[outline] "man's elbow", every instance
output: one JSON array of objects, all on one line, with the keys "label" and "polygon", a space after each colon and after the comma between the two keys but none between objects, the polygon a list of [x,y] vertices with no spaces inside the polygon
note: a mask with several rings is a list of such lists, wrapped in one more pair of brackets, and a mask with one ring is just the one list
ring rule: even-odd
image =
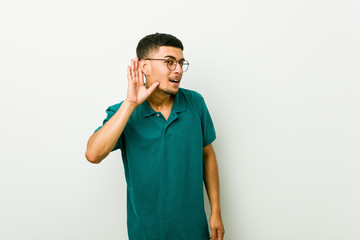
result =
[{"label": "man's elbow", "polygon": [[101,158],[95,154],[92,153],[88,151],[86,151],[85,156],[86,158],[90,163],[97,164],[101,162],[103,158]]}]

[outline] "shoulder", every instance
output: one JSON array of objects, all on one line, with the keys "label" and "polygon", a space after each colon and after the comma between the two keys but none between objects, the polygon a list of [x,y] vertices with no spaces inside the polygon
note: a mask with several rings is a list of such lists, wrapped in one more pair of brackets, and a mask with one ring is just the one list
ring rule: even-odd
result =
[{"label": "shoulder", "polygon": [[180,88],[180,89],[184,96],[188,101],[195,102],[195,103],[198,102],[202,102],[203,100],[203,96],[199,93],[193,90],[186,89],[182,88]]},{"label": "shoulder", "polygon": [[203,112],[204,109],[206,104],[205,105],[205,101],[203,97],[200,93],[193,90],[186,89],[182,89],[181,87],[181,91],[189,107],[199,113]]},{"label": "shoulder", "polygon": [[110,115],[110,117],[116,113],[119,109],[121,105],[123,102],[122,100],[122,102],[114,104],[108,107],[105,112],[106,112],[109,118]]},{"label": "shoulder", "polygon": [[119,103],[117,103],[112,105],[107,108],[106,112],[111,113],[116,113],[120,107],[123,102],[123,101]]}]

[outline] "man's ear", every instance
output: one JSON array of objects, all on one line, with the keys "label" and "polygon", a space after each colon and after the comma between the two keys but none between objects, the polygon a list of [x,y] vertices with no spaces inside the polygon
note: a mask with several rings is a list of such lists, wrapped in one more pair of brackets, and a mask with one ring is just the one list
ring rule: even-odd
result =
[{"label": "man's ear", "polygon": [[140,60],[139,64],[140,70],[144,73],[142,74],[147,75],[149,70],[147,69],[149,68],[148,64],[146,60],[142,59],[143,60]]}]

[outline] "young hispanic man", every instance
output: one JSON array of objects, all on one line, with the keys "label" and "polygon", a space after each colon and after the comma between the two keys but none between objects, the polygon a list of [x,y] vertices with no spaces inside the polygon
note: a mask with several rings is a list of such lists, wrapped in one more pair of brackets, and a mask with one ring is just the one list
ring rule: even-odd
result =
[{"label": "young hispanic man", "polygon": [[[212,144],[216,137],[214,126],[210,115],[203,98],[199,93],[179,87],[183,74],[189,68],[189,62],[183,58],[183,43],[177,38],[169,34],[156,33],[146,36],[140,40],[136,49],[137,57],[131,60],[131,64],[127,70],[128,87],[126,100],[111,106],[106,110],[107,116],[103,123],[88,140],[85,156],[92,163],[99,163],[112,151],[120,148],[122,156],[127,187],[127,222],[129,240],[179,240],[183,239],[198,240],[223,240],[224,230],[221,214],[219,187],[219,177],[216,157]],[[204,207],[203,182],[205,185],[211,207],[211,216],[208,224]],[[210,226],[211,238],[209,233],[208,226]],[[144,75],[146,80],[144,84]]]}]

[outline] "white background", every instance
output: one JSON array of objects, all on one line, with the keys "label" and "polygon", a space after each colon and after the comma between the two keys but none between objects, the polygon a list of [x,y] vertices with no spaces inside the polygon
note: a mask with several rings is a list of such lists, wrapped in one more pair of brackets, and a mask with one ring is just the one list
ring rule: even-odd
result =
[{"label": "white background", "polygon": [[[135,55],[136,45],[143,36],[157,32],[171,33],[181,39],[185,47],[184,54],[191,64],[182,81],[182,87],[196,90],[203,95],[213,118],[218,136],[214,143],[220,171],[222,214],[228,240],[360,240],[359,224],[360,220],[360,162],[359,92],[360,68],[360,1],[354,0],[268,1],[264,0],[238,1],[87,1],[81,0],[49,1],[4,1],[0,2],[0,119],[1,123],[0,212],[0,239],[69,240],[127,239],[126,224],[126,186],[120,151],[113,152],[99,166],[88,163],[84,156],[87,140],[106,116],[105,111],[108,106],[119,102],[125,98],[127,84],[125,67]],[[209,205],[206,201],[206,210],[209,215]]]}]

